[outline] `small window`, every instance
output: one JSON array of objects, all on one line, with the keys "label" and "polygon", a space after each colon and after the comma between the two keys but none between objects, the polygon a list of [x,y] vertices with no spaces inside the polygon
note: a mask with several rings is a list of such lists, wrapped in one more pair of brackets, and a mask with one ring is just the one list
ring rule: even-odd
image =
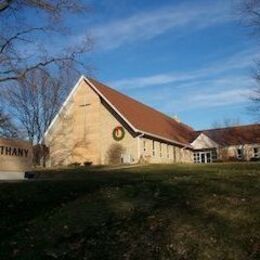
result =
[{"label": "small window", "polygon": [[194,153],[193,152],[194,159],[194,163],[200,163],[200,153],[198,152]]},{"label": "small window", "polygon": [[243,149],[242,148],[238,148],[237,151],[237,157],[238,159],[242,159],[243,155]]},{"label": "small window", "polygon": [[258,147],[254,147],[253,152],[254,150],[254,158],[260,158],[260,148]]},{"label": "small window", "polygon": [[218,155],[216,149],[215,149],[213,150],[212,151],[212,160],[215,161],[218,159]]},{"label": "small window", "polygon": [[146,141],[144,139],[143,144],[143,151],[146,152]]},{"label": "small window", "polygon": [[176,148],[177,147],[173,146],[173,159],[176,163]]},{"label": "small window", "polygon": [[155,152],[155,141],[153,139],[152,144],[152,153],[154,157],[156,153]]}]

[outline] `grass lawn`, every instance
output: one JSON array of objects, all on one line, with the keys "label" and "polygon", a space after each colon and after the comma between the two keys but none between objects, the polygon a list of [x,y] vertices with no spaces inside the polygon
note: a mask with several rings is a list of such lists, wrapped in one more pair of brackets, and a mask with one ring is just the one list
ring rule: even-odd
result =
[{"label": "grass lawn", "polygon": [[88,169],[75,169],[55,171],[44,171],[40,173],[43,180],[12,183],[0,183],[0,259],[113,259],[251,259],[260,259],[260,164],[254,163],[239,163],[235,164],[193,165],[152,165],[122,170]]}]

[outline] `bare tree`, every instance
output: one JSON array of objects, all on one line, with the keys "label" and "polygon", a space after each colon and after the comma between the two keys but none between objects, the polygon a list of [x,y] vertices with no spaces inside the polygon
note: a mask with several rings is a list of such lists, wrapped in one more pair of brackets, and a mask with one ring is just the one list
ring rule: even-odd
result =
[{"label": "bare tree", "polygon": [[18,135],[18,131],[14,124],[11,120],[9,116],[5,113],[4,114],[3,108],[0,108],[0,136],[5,137],[17,137]]},{"label": "bare tree", "polygon": [[238,11],[241,16],[242,22],[244,25],[249,26],[250,29],[253,29],[253,32],[257,34],[259,34],[260,30],[260,1],[258,0],[240,0],[240,3],[238,7]]},{"label": "bare tree", "polygon": [[76,0],[72,1],[60,0],[11,0],[2,0],[0,3],[0,13],[1,13],[7,10],[11,10],[14,13],[22,10],[17,10],[19,9],[28,7],[33,8],[35,8],[49,13],[54,16],[60,16],[61,13],[65,10],[75,12],[77,12],[84,8],[84,6],[80,1]]},{"label": "bare tree", "polygon": [[260,122],[260,61],[257,61],[256,64],[255,72],[254,74],[254,78],[256,82],[255,88],[253,89],[253,93],[251,97],[252,104],[249,108],[249,111],[252,112],[258,122]]},{"label": "bare tree", "polygon": [[215,128],[223,128],[228,127],[239,126],[240,124],[240,119],[238,118],[225,118],[221,121],[216,121],[212,123],[212,127]]},{"label": "bare tree", "polygon": [[[85,1],[75,0],[2,0],[0,3],[0,84],[12,80],[17,80],[26,77],[27,73],[37,68],[39,69],[48,68],[49,72],[55,73],[57,71],[63,70],[67,68],[73,69],[77,71],[81,68],[86,69],[87,64],[81,60],[81,55],[89,51],[92,47],[92,43],[89,37],[81,37],[81,41],[78,37],[77,45],[73,42],[64,46],[64,43],[71,42],[71,33],[65,25],[66,18],[72,19],[74,15],[85,14],[87,9]],[[58,43],[60,39],[63,44]]]},{"label": "bare tree", "polygon": [[[253,32],[253,36],[257,39],[257,42],[259,40],[260,32],[260,1],[258,0],[241,0],[239,6],[238,5],[239,13],[239,14],[242,20],[242,23],[249,28]],[[252,106],[250,106],[250,111],[256,116],[256,120],[260,122],[260,61],[258,60],[259,61],[255,61],[256,65],[255,69],[254,78],[256,82],[256,86],[255,87],[252,95],[250,98],[252,102]]]},{"label": "bare tree", "polygon": [[53,78],[45,70],[35,69],[28,72],[27,77],[19,80],[15,87],[11,85],[7,88],[3,95],[6,103],[9,107],[10,113],[18,122],[20,126],[25,132],[28,139],[34,143],[38,143],[57,112],[66,94],[68,89],[64,83],[62,74],[59,79]]},{"label": "bare tree", "polygon": [[88,7],[83,0],[0,0],[0,86],[1,90],[0,94],[4,94],[4,99],[0,102],[7,106],[6,112],[19,123],[19,126],[25,131],[27,138],[35,143],[39,141],[43,133],[55,115],[60,104],[78,73],[83,70],[84,73],[89,72],[89,67],[82,57],[86,53],[92,48],[92,42],[83,31],[81,37],[77,37],[77,41],[73,40],[73,35],[66,21],[70,20],[81,15],[86,15]]}]

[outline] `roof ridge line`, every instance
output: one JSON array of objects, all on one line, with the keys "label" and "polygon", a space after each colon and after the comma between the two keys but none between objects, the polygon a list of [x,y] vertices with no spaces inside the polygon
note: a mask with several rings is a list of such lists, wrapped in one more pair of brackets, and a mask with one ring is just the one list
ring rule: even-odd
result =
[{"label": "roof ridge line", "polygon": [[[97,80],[87,77],[84,76],[84,80],[89,84],[96,90],[98,94],[102,96],[108,103],[122,118],[136,133],[141,133],[148,135],[153,136],[159,139],[165,140],[165,141],[174,143],[178,145],[181,145],[185,147],[191,147],[190,143],[186,144],[175,140],[176,139],[171,139],[148,132],[145,131],[140,129],[135,126],[126,118],[121,113],[100,90],[98,90],[97,86],[94,85],[96,84],[100,84],[105,88],[107,88],[116,93],[139,104],[140,105],[147,107],[147,108],[156,112],[168,119],[168,118],[175,121],[178,125],[178,126],[182,124],[173,119],[158,111],[134,99],[112,88]],[[190,128],[187,125],[186,128]],[[192,128],[190,130],[194,131]]]},{"label": "roof ridge line", "polygon": [[256,126],[260,125],[259,123],[256,123],[252,124],[246,124],[244,125],[230,126],[225,127],[211,128],[199,130],[195,130],[195,132],[211,131],[216,130],[223,130],[233,128],[239,128],[252,126]]}]

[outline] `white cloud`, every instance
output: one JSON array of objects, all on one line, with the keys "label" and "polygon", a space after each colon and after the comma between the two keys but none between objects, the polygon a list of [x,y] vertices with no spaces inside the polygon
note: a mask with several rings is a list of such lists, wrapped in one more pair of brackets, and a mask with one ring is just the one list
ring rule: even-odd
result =
[{"label": "white cloud", "polygon": [[[153,92],[146,94],[145,99],[146,103],[155,104],[163,111],[170,114],[177,113],[184,111],[191,111],[198,108],[206,109],[206,108],[241,104],[248,102],[248,98],[252,95],[252,90],[250,87],[254,85],[254,80],[246,76],[240,75],[230,76],[219,79],[192,81],[180,85],[179,89],[174,91],[174,90],[167,88],[158,91],[154,94]],[[142,95],[140,95],[140,99],[143,99]]]},{"label": "white cloud", "polygon": [[239,52],[232,56],[224,59],[219,60],[216,62],[198,70],[190,71],[179,73],[171,72],[173,73],[161,73],[154,75],[143,77],[138,77],[119,80],[108,83],[120,89],[132,89],[145,88],[153,86],[158,86],[171,83],[181,83],[188,82],[192,81],[192,84],[199,80],[204,80],[211,77],[218,78],[222,79],[221,73],[225,73],[234,70],[249,68],[253,64],[253,60],[260,57],[259,52],[255,49],[250,49]]},{"label": "white cloud", "polygon": [[[165,102],[162,109],[165,111],[173,111],[178,112],[190,110],[200,108],[204,109],[212,107],[226,106],[247,103],[251,95],[252,97],[252,88],[249,88],[254,85],[254,80],[250,78],[245,76],[238,76],[231,76],[221,79],[216,79],[190,83],[192,87],[189,91],[184,91],[182,95],[177,99],[172,98],[173,101],[169,102]],[[161,98],[169,101],[169,97],[165,96]]]},{"label": "white cloud", "polygon": [[[164,73],[143,77],[139,77],[120,80],[112,82],[109,85],[128,91],[131,90],[138,90],[134,93],[138,96],[139,90],[154,88],[151,92],[146,93],[145,101],[157,104],[160,104],[160,108],[165,112],[169,113],[195,109],[196,108],[202,108],[232,105],[248,102],[248,98],[252,93],[252,88],[255,83],[248,73],[246,73],[246,69],[253,65],[253,60],[260,57],[256,49],[249,49],[237,53],[229,57],[219,60],[212,64],[204,67],[198,70],[178,73]],[[140,91],[141,99],[142,95]]]},{"label": "white cloud", "polygon": [[189,106],[193,108],[197,107],[212,107],[229,105],[233,105],[238,103],[247,102],[250,95],[251,95],[251,91],[250,90],[245,88],[245,89],[242,88],[240,89],[225,90],[218,92],[201,93],[188,98],[187,99]]},{"label": "white cloud", "polygon": [[177,114],[184,111],[192,111],[195,109],[207,109],[213,107],[233,106],[235,105],[248,103],[249,98],[252,94],[251,90],[247,88],[226,89],[219,85],[222,89],[215,88],[209,91],[199,88],[196,90],[186,93],[182,96],[178,98],[175,97],[174,93],[169,94],[163,93],[160,97],[160,101],[152,98],[148,98],[150,103],[159,102],[160,110],[166,113],[171,114]]},{"label": "white cloud", "polygon": [[[224,23],[235,18],[230,15],[229,4],[216,1],[209,4],[187,3],[176,6],[169,6],[162,8],[145,12],[141,12],[132,16],[105,24],[98,25],[92,29],[92,35],[96,38],[96,42],[104,48],[109,49],[118,47],[126,43],[147,40],[162,34],[170,30],[174,31],[185,27],[185,31],[196,30],[211,26],[215,24]],[[177,31],[179,35],[182,31]]]},{"label": "white cloud", "polygon": [[[143,89],[149,89],[154,86],[153,91],[146,91],[146,101],[153,102],[165,112],[172,113],[173,110],[180,111],[200,107],[224,106],[246,102],[251,92],[247,87],[253,84],[249,75],[246,75],[246,70],[250,68],[253,64],[253,59],[259,58],[258,49],[249,49],[237,53],[229,57],[218,59],[210,64],[206,64],[199,68],[188,71],[160,73],[152,75],[121,79],[109,83],[109,85],[125,91]],[[92,34],[96,37],[97,41],[102,48],[109,49],[116,48],[125,44],[135,42],[139,42],[151,39],[165,33],[170,33],[179,36],[192,31],[228,22],[235,20],[231,14],[230,1],[211,1],[207,4],[198,3],[198,1],[187,2],[183,1],[183,4],[176,6],[170,6],[163,8],[138,13],[129,17],[99,25],[93,28]],[[143,93],[136,91],[134,96],[143,95]],[[178,87],[178,91],[170,91]]]}]

